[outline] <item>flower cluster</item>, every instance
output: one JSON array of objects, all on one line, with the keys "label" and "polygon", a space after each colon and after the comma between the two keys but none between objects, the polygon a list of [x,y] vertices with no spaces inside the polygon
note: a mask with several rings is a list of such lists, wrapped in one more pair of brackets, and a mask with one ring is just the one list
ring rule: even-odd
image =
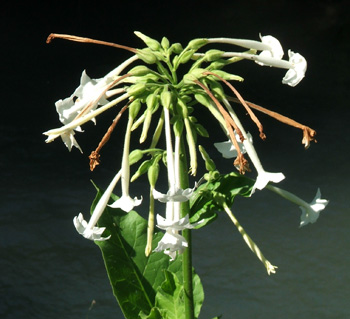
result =
[{"label": "flower cluster", "polygon": [[[275,173],[265,171],[254,147],[252,135],[246,132],[231,102],[239,104],[244,107],[252,120],[257,125],[262,139],[266,138],[261,124],[252,109],[264,112],[283,122],[303,130],[303,144],[308,148],[316,133],[314,130],[287,118],[275,112],[271,112],[245,100],[229,81],[243,81],[241,77],[222,70],[227,66],[245,59],[255,61],[258,65],[288,69],[281,83],[294,87],[304,78],[307,67],[306,59],[298,53],[288,50],[289,60],[283,60],[284,51],[279,41],[271,35],[260,36],[260,41],[230,38],[204,38],[191,40],[184,49],[180,43],[170,44],[165,36],[160,43],[139,32],[134,33],[148,46],[142,50],[101,41],[64,35],[52,34],[49,39],[62,38],[74,41],[105,44],[131,51],[133,55],[101,79],[91,79],[84,71],[77,89],[68,97],[55,103],[62,127],[50,130],[44,133],[47,137],[46,142],[51,142],[60,136],[70,152],[73,146],[83,152],[75,137],[76,132],[83,132],[81,126],[89,121],[96,123],[96,117],[109,109],[118,107],[124,103],[113,125],[107,132],[93,157],[97,161],[101,147],[108,141],[117,121],[127,108],[128,120],[124,140],[123,155],[119,170],[96,205],[89,222],[85,221],[81,213],[74,218],[74,224],[78,232],[87,239],[100,241],[109,239],[109,236],[102,237],[106,228],[97,226],[98,220],[108,204],[112,193],[117,183],[121,179],[121,197],[108,206],[129,212],[142,203],[142,196],[131,198],[129,188],[131,182],[147,172],[150,186],[150,202],[156,200],[166,204],[165,217],[157,213],[157,227],[166,232],[153,251],[158,252],[162,251],[173,260],[177,253],[182,253],[189,244],[181,232],[198,226],[201,222],[191,223],[190,207],[189,202],[196,192],[198,183],[192,189],[188,187],[189,181],[188,172],[194,177],[197,172],[198,137],[209,137],[208,130],[195,118],[195,111],[205,106],[217,121],[228,141],[213,144],[225,158],[235,158],[234,165],[241,174],[251,171],[248,160],[244,157],[246,153],[257,171],[256,181],[250,193],[267,188],[298,204],[302,210],[302,219],[301,226],[315,222],[320,211],[326,207],[328,201],[321,199],[319,191],[312,204],[308,204],[295,196],[270,185],[281,181],[286,177],[280,172]],[[155,189],[158,177],[160,160],[166,165],[168,189],[164,194]],[[213,43],[235,45],[249,50],[242,52],[234,52],[215,50],[201,51],[205,46]],[[130,150],[131,136],[141,126],[140,145],[149,140],[150,146],[140,150]],[[154,215],[154,205],[150,205],[149,231],[146,255],[151,252]],[[179,65],[191,63],[187,73],[179,80],[177,72]],[[275,268],[265,258],[259,257],[264,263],[270,274]],[[130,178],[130,167],[143,159],[134,175]],[[250,239],[247,243],[258,256],[263,256],[253,243]],[[139,65],[129,69],[131,64],[137,61],[142,62],[147,65]],[[229,96],[224,90],[223,85],[228,87],[234,96]],[[150,131],[155,119],[157,123],[152,135]],[[165,139],[165,149],[161,147],[163,135]],[[210,160],[204,159],[209,168]],[[190,158],[187,166],[185,158]],[[245,233],[240,230],[244,238]]]}]

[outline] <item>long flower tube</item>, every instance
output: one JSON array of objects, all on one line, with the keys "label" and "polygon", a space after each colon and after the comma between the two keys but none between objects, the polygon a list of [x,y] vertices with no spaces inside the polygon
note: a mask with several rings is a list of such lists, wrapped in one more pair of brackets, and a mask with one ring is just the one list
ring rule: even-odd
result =
[{"label": "long flower tube", "polygon": [[283,60],[276,58],[264,55],[263,56],[259,55],[250,54],[237,52],[227,52],[222,55],[222,57],[238,57],[246,59],[252,60],[261,65],[279,68],[288,69],[288,70],[285,76],[282,80],[282,83],[293,87],[297,85],[304,77],[307,69],[307,63],[305,58],[301,55],[288,49],[289,61]]},{"label": "long flower tube", "polygon": [[130,212],[135,206],[139,206],[142,201],[142,196],[141,199],[131,198],[129,194],[130,174],[130,165],[129,158],[130,146],[131,128],[133,124],[134,119],[130,114],[125,135],[124,144],[122,164],[121,182],[122,188],[122,196],[112,204],[111,203],[110,207],[115,208],[120,208],[126,212]]},{"label": "long flower tube", "polygon": [[276,272],[276,268],[278,268],[278,267],[271,264],[264,256],[259,248],[246,232],[232,212],[225,202],[224,201],[223,206],[223,207],[225,211],[228,215],[242,236],[244,240],[253,253],[255,254],[264,265],[266,268],[268,275],[269,275]]},{"label": "long flower tube", "polygon": [[229,112],[234,121],[241,131],[243,135],[244,139],[243,144],[245,148],[247,153],[251,160],[258,173],[257,177],[256,182],[253,187],[251,194],[255,192],[256,189],[262,190],[270,181],[276,183],[277,183],[284,179],[285,177],[283,173],[274,173],[266,172],[263,167],[258,156],[254,147],[249,137],[239,119],[228,101],[229,100],[224,99],[223,101]]},{"label": "long flower tube", "polygon": [[298,205],[302,212],[301,218],[300,227],[302,227],[310,223],[315,223],[319,217],[321,211],[328,205],[329,201],[325,199],[321,199],[321,192],[319,187],[316,194],[312,202],[308,203],[300,198],[294,194],[275,186],[268,184],[266,188],[272,191],[286,199]]},{"label": "long flower tube", "polygon": [[230,38],[209,38],[207,43],[222,43],[240,46],[245,48],[258,50],[263,51],[259,54],[262,56],[268,56],[273,57],[277,59],[281,59],[284,54],[283,49],[279,41],[274,37],[269,35],[267,36],[261,36],[260,34],[261,42],[253,40],[244,39]]},{"label": "long flower tube", "polygon": [[119,180],[121,176],[121,169],[115,176],[103,194],[95,207],[91,217],[88,223],[83,219],[83,215],[80,213],[78,216],[74,217],[73,222],[79,234],[80,234],[86,238],[92,240],[102,241],[110,238],[110,236],[106,237],[102,237],[102,233],[103,233],[106,227],[95,227],[98,221],[106,207],[114,188]]}]

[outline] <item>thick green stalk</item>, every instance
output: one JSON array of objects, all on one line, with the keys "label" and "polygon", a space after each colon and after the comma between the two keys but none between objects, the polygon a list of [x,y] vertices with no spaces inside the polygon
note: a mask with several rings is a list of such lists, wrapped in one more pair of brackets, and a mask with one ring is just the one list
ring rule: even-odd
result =
[{"label": "thick green stalk", "polygon": [[[183,282],[184,286],[185,314],[185,319],[194,319],[194,310],[193,291],[192,268],[192,254],[191,233],[191,229],[186,229],[182,231],[183,238],[184,237],[188,244],[188,248],[184,250],[183,257]],[[180,164],[180,184],[182,189],[185,189],[189,187],[189,182],[187,161],[185,153],[184,139],[181,139]],[[181,203],[181,218],[185,216],[190,213],[190,209],[189,202],[188,201]]]}]

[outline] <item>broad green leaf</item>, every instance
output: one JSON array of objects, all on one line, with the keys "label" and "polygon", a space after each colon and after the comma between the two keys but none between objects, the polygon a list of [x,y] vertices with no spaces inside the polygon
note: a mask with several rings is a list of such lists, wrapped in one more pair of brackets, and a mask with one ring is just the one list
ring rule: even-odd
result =
[{"label": "broad green leaf", "polygon": [[[95,242],[101,249],[107,272],[112,288],[114,294],[125,317],[130,319],[141,318],[157,319],[157,310],[152,310],[155,306],[155,298],[157,290],[162,284],[166,278],[164,271],[167,269],[176,275],[182,286],[182,255],[178,255],[175,261],[170,262],[169,256],[165,255],[163,252],[153,253],[148,257],[145,256],[145,248],[147,240],[147,221],[134,211],[126,213],[119,209],[114,209],[107,206],[98,223],[98,227],[106,227],[106,234],[111,234],[111,238],[106,241]],[[193,272],[193,282],[195,309],[196,316],[198,316],[204,297],[203,289],[198,275]],[[160,232],[154,234],[152,249],[156,247],[163,234]],[[98,192],[91,208],[91,213],[103,193],[95,186]],[[117,195],[112,194],[112,200],[118,199]]]},{"label": "broad green leaf", "polygon": [[153,307],[151,310],[151,312],[147,315],[142,312],[139,315],[140,319],[163,319],[162,315],[161,315],[160,311],[157,307]]},{"label": "broad green leaf", "polygon": [[[100,219],[98,225],[100,227],[106,227],[106,233],[111,234],[111,238],[106,241],[94,242],[100,247],[109,279],[115,296],[125,317],[132,319],[138,318],[139,312],[149,313],[154,306],[156,289],[160,286],[164,279],[163,269],[167,269],[169,265],[169,257],[162,253],[153,253],[147,258],[144,251],[147,240],[147,221],[143,218],[133,211],[126,213],[119,209],[114,209],[107,207]],[[154,235],[153,250],[163,235],[159,232]],[[99,190],[92,206],[92,210],[101,196],[101,192]],[[113,199],[118,199],[114,194]]]},{"label": "broad green leaf", "polygon": [[160,309],[164,319],[180,319],[185,318],[184,292],[183,286],[180,282],[176,275],[169,271],[165,271],[165,275],[166,279],[158,290],[156,297],[156,306]]},{"label": "broad green leaf", "polygon": [[232,206],[234,200],[237,195],[248,197],[255,182],[255,181],[237,173],[232,172],[225,175],[218,175],[220,176],[202,185],[196,190],[194,196],[190,199],[191,213],[190,221],[193,223],[200,220],[204,220],[198,228],[200,228],[210,223],[215,220],[217,216],[217,212],[223,209],[217,204],[213,198],[213,192],[224,194],[227,205]]}]

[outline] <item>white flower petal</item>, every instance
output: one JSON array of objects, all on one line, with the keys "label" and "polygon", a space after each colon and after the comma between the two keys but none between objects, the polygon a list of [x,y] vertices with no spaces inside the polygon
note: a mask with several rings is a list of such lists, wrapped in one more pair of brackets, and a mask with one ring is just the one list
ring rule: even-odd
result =
[{"label": "white flower petal", "polygon": [[[222,156],[227,159],[237,157],[238,153],[233,144],[230,140],[224,142],[214,143],[214,145],[219,152],[222,153]],[[242,143],[239,136],[236,132],[235,136],[241,152],[243,154],[247,152],[247,151],[243,141]],[[247,136],[247,137],[250,143],[254,142],[253,141],[252,136],[248,131]]]},{"label": "white flower petal", "polygon": [[169,190],[166,194],[161,193],[154,189],[153,190],[153,198],[163,203],[170,202],[184,202],[189,200],[193,195],[193,193],[198,186],[196,182],[194,188],[188,188],[184,190],[180,188],[174,187]]},{"label": "white flower petal", "polygon": [[289,57],[289,62],[293,64],[292,68],[288,70],[285,76],[282,81],[283,84],[287,84],[293,87],[297,85],[304,77],[307,69],[307,64],[306,60],[303,56],[298,53],[294,53],[294,52],[290,50],[288,51]]},{"label": "white flower petal", "polygon": [[307,225],[309,223],[315,223],[317,220],[321,211],[324,210],[327,205],[328,205],[329,201],[325,199],[321,199],[321,193],[319,187],[316,194],[316,195],[312,202],[307,206],[300,206],[301,211],[302,211],[300,227]]},{"label": "white flower petal", "polygon": [[270,182],[278,183],[284,179],[285,177],[283,173],[272,173],[264,171],[260,171],[259,173],[258,171],[258,176],[252,190],[251,194],[253,194],[257,188],[258,189],[261,190]]},{"label": "white flower petal", "polygon": [[200,222],[194,224],[190,224],[188,215],[178,220],[170,220],[165,218],[158,214],[157,215],[157,227],[161,229],[166,230],[170,229],[175,230],[193,229],[196,226],[202,222]]},{"label": "white flower petal", "polygon": [[136,196],[133,200],[130,196],[122,196],[112,204],[110,205],[109,206],[113,208],[119,208],[126,212],[130,212],[135,206],[139,206],[140,205],[142,201],[142,196],[141,199],[137,199]]},{"label": "white flower petal", "polygon": [[86,239],[100,241],[108,240],[111,236],[106,237],[102,237],[102,233],[104,232],[105,228],[106,227],[99,227],[87,228],[87,223],[84,219],[82,214],[80,212],[79,215],[74,217],[73,222],[75,227],[79,234],[80,234],[86,238]]},{"label": "white flower petal", "polygon": [[82,154],[83,152],[79,145],[74,137],[75,133],[73,130],[70,130],[65,132],[60,135],[62,139],[62,140],[69,150],[70,152],[73,146],[79,149]]},{"label": "white flower petal", "polygon": [[188,244],[184,237],[172,231],[167,231],[159,242],[157,246],[154,250],[154,252],[159,252],[164,251],[164,253],[170,256],[171,260],[174,260],[176,256],[176,252],[183,253],[184,249],[189,246],[188,245]]},{"label": "white flower petal", "polygon": [[[261,57],[268,57],[278,59],[282,59],[284,52],[279,40],[274,37],[269,35],[267,36],[261,36],[260,34],[260,36],[262,43],[266,44],[271,47],[270,48],[269,50],[264,50],[258,55]],[[265,65],[264,63],[257,61],[255,62],[259,64],[260,65]]]}]

